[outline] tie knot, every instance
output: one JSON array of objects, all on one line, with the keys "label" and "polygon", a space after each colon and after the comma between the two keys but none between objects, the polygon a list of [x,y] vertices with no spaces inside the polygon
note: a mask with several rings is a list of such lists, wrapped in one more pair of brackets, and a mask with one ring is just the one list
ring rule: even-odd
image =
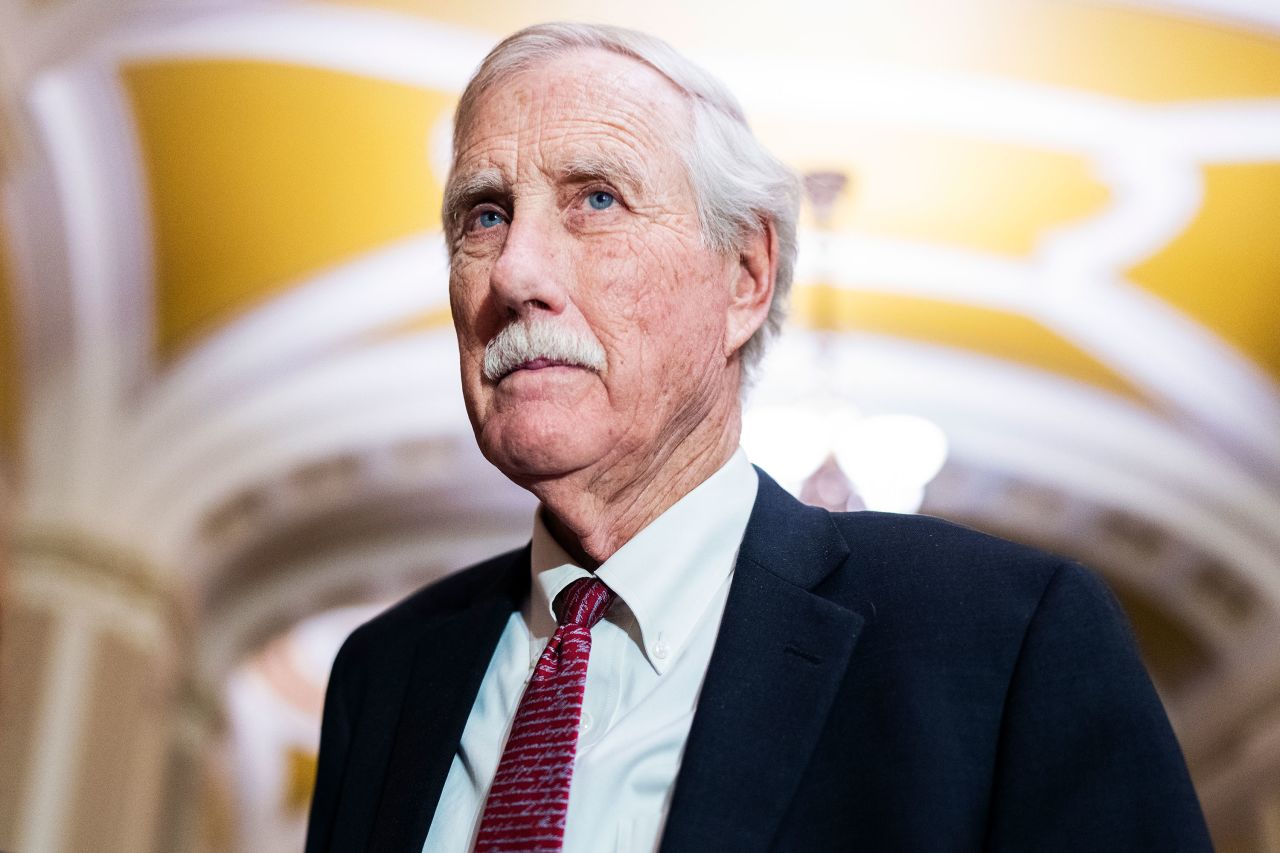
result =
[{"label": "tie knot", "polygon": [[615,595],[604,583],[595,577],[577,579],[570,584],[555,598],[554,607],[559,625],[575,624],[591,628],[602,618],[612,603]]}]

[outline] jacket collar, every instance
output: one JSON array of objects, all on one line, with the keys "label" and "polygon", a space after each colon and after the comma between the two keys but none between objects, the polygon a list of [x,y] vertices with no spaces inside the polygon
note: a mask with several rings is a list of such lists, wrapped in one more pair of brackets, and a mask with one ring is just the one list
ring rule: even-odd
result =
[{"label": "jacket collar", "polygon": [[678,774],[660,850],[664,853],[718,849],[759,852],[768,848],[798,786],[843,678],[864,619],[857,614],[811,591],[849,557],[849,548],[826,511],[800,504],[760,470],[760,489],[738,558],[725,611]]}]

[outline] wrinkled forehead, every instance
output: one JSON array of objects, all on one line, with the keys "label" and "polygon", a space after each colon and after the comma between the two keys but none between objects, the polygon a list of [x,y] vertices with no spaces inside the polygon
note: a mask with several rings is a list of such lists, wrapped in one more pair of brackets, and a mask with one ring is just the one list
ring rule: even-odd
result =
[{"label": "wrinkled forehead", "polygon": [[480,168],[509,170],[519,158],[548,173],[553,171],[566,160],[597,157],[652,166],[676,159],[690,129],[690,107],[684,95],[662,75],[639,61],[601,50],[577,50],[501,78],[475,99],[455,130],[453,178]]}]

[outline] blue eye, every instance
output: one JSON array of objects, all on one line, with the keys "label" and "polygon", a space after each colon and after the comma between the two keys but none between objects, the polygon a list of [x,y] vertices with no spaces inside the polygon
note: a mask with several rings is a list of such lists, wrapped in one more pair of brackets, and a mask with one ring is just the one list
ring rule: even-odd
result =
[{"label": "blue eye", "polygon": [[588,197],[588,201],[593,208],[599,210],[603,210],[608,208],[613,205],[615,198],[611,193],[604,191],[594,191]]},{"label": "blue eye", "polygon": [[503,215],[497,211],[491,210],[485,210],[480,213],[478,217],[478,222],[481,227],[487,229],[495,227],[504,221]]}]

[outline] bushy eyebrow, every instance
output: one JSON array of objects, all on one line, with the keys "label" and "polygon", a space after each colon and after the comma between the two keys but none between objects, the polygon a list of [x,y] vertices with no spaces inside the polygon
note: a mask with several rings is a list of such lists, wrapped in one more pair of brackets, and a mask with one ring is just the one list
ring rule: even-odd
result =
[{"label": "bushy eyebrow", "polygon": [[451,234],[455,232],[460,217],[481,201],[507,198],[510,194],[509,185],[500,171],[494,168],[487,168],[459,178],[450,180],[446,188],[442,213],[443,223],[446,234]]},{"label": "bushy eyebrow", "polygon": [[598,151],[574,156],[565,160],[556,170],[555,179],[558,184],[580,184],[595,181],[606,183],[633,194],[641,191],[645,186],[644,172],[640,165],[629,158],[608,151]]}]

